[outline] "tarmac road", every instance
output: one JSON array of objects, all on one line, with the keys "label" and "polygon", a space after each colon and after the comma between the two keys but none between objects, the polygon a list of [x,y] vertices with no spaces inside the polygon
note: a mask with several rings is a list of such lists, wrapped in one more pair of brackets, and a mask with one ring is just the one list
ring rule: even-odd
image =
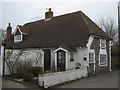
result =
[{"label": "tarmac road", "polygon": [[53,87],[56,88],[118,88],[118,71],[114,71],[110,72],[107,72],[99,74],[96,75],[91,77],[83,78],[79,80],[71,82],[72,83],[57,86]]},{"label": "tarmac road", "polygon": [[[109,72],[98,74],[95,76],[84,78],[81,79],[76,81],[73,81],[69,83],[64,84],[52,87],[50,88],[118,88],[118,71],[111,71],[113,72]],[[30,86],[20,83],[5,79],[1,80],[3,81],[2,84],[3,84],[2,87],[5,88],[32,88],[34,87]]]}]

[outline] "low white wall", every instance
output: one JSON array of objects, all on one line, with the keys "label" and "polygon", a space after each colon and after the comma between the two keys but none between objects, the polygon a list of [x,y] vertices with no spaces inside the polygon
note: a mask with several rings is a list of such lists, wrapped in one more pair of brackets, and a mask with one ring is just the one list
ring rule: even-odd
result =
[{"label": "low white wall", "polygon": [[74,79],[79,79],[83,77],[87,77],[87,68],[83,68],[85,69],[77,69],[65,71],[60,72],[52,73],[47,74],[39,75],[39,85],[44,87],[45,88],[59,84],[69,81],[76,80]]}]

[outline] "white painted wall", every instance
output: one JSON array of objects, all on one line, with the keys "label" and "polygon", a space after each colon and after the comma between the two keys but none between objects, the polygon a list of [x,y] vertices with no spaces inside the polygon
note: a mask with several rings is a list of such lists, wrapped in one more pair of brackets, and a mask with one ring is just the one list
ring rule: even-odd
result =
[{"label": "white painted wall", "polygon": [[[88,56],[88,48],[84,47],[85,48],[78,48],[76,53],[75,54],[75,63],[81,63],[81,67],[87,67],[88,65],[88,59],[89,59]],[[87,59],[87,61],[84,61],[84,57],[86,57]]]},{"label": "white painted wall", "polygon": [[75,62],[76,62],[75,58],[75,52],[74,55],[74,59],[75,61],[70,61],[70,52],[67,53],[68,58],[66,59],[68,59],[67,62],[68,66],[67,64],[67,70],[70,70],[75,69],[75,65],[76,67]]},{"label": "white painted wall", "polygon": [[[33,66],[35,65],[36,59],[38,53],[42,53],[40,54],[42,55],[39,61],[37,66],[40,66],[44,68],[44,52],[41,50],[26,50],[25,52],[27,53],[22,55],[19,57],[18,63],[19,62],[25,63],[23,62],[27,61],[31,61]],[[19,53],[19,50],[14,50],[13,54],[10,60],[12,61],[16,61],[15,60],[16,55],[14,54]],[[9,71],[8,66],[7,68],[7,64],[4,66],[6,66],[5,71],[5,75],[10,74]],[[6,52],[9,51],[11,50],[6,50]]]},{"label": "white painted wall", "polygon": [[0,57],[1,55],[0,62],[0,76],[2,76],[3,72],[2,74],[3,68],[3,58],[4,46],[1,46],[1,53]]}]

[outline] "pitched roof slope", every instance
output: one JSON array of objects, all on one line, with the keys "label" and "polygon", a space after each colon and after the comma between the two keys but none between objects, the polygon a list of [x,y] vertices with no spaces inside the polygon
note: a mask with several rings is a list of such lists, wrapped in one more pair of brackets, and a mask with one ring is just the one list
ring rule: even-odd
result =
[{"label": "pitched roof slope", "polygon": [[31,48],[48,47],[56,47],[61,46],[70,47],[81,46],[85,46],[87,44],[88,40],[90,34],[93,34],[101,36],[106,38],[111,39],[106,33],[105,33],[97,26],[84,14],[80,11],[79,11],[77,12],[76,12],[59,16],[55,17],[54,17],[50,20],[49,21],[41,20],[25,24],[24,27],[27,27],[28,31],[27,33],[27,37],[21,42],[17,43],[14,43],[11,45],[15,47],[13,48]]}]

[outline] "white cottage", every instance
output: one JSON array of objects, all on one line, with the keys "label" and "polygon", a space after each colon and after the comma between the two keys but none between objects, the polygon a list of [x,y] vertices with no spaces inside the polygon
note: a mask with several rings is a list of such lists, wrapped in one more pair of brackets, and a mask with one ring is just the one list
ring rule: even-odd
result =
[{"label": "white cottage", "polygon": [[33,50],[41,50],[43,54],[42,61],[42,66],[44,70],[54,70],[61,71],[74,69],[79,67],[80,65],[80,68],[86,67],[88,71],[88,75],[92,75],[98,73],[111,70],[111,37],[109,36],[100,28],[89,18],[81,11],[79,11],[59,16],[53,17],[53,13],[50,8],[49,11],[45,13],[45,19],[36,21],[34,22],[27,23],[22,26],[18,25],[15,30],[13,34],[11,34],[12,27],[11,29],[10,22],[7,31],[7,37],[5,41],[5,46],[4,44],[5,49],[16,49],[18,50],[23,49],[28,51]]}]

